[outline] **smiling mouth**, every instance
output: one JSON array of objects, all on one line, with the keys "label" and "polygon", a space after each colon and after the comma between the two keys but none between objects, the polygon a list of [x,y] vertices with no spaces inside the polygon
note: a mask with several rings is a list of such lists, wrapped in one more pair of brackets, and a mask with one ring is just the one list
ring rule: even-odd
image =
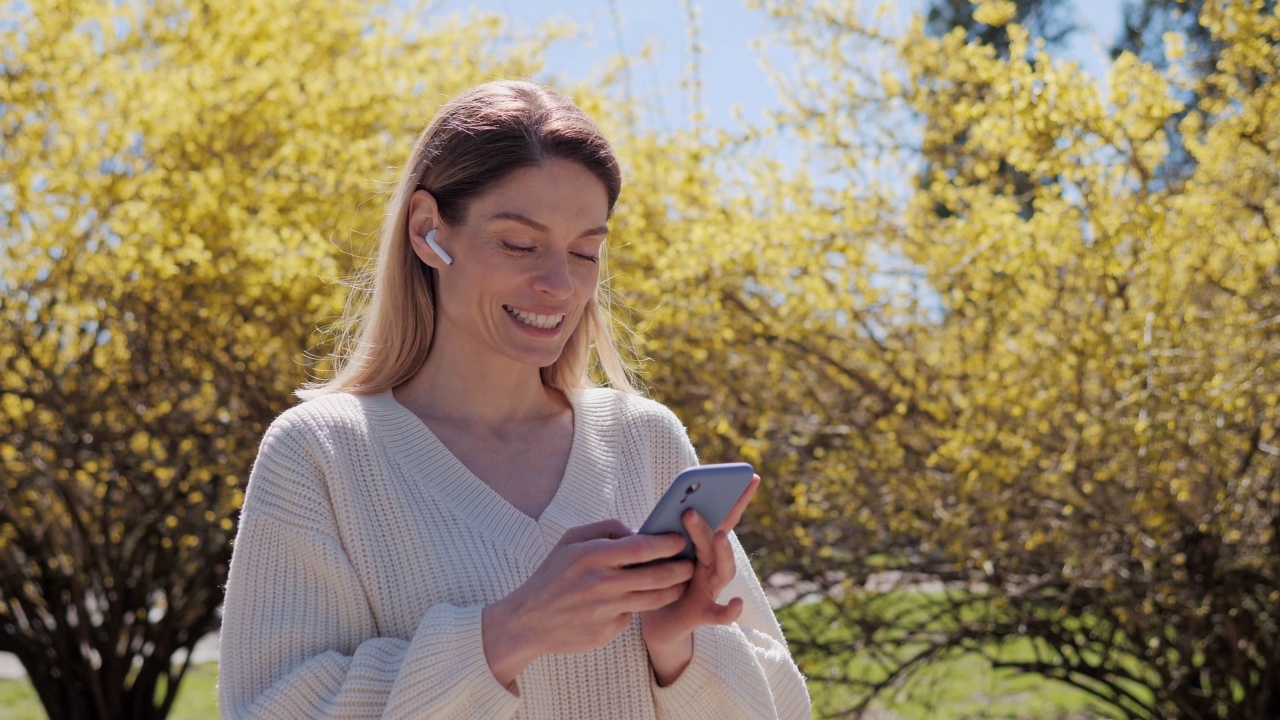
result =
[{"label": "smiling mouth", "polygon": [[509,305],[503,305],[504,310],[510,315],[522,323],[538,329],[549,330],[558,327],[566,316],[562,314],[556,315],[543,315],[532,313],[523,312]]}]

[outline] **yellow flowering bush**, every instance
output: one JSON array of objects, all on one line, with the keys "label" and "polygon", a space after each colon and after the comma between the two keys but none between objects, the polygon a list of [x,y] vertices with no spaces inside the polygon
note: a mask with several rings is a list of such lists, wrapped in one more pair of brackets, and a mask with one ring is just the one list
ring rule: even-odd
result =
[{"label": "yellow flowering bush", "polygon": [[340,313],[345,294],[331,282],[346,275],[365,245],[360,233],[378,227],[378,189],[438,105],[461,89],[496,76],[533,73],[540,44],[514,35],[495,17],[440,19],[394,6],[371,8],[367,3],[266,0],[247,4],[170,1],[143,4],[38,1],[0,5],[0,352],[0,649],[17,654],[51,717],[162,717],[169,709],[186,666],[170,664],[214,628],[243,484],[266,424],[290,404],[323,340],[315,331]]},{"label": "yellow flowering bush", "polygon": [[[813,627],[791,627],[789,638],[815,677],[857,689],[860,705],[925,662],[976,651],[1000,668],[1052,677],[1096,695],[1105,712],[1122,717],[1270,718],[1280,714],[1280,239],[1280,24],[1274,3],[1223,0],[1206,4],[1200,20],[1224,44],[1215,69],[1200,81],[1197,105],[1184,109],[1173,74],[1123,54],[1113,62],[1105,91],[1075,64],[1057,59],[1011,22],[1007,56],[955,32],[931,38],[918,18],[900,32],[856,2],[760,2],[799,58],[778,123],[727,146],[741,161],[685,185],[674,165],[658,176],[672,180],[678,195],[650,213],[637,248],[662,247],[647,271],[649,338],[658,392],[678,406],[701,446],[717,459],[751,459],[767,478],[750,527],[765,575],[784,569],[824,594],[835,614],[812,612]],[[777,132],[802,145],[806,166],[788,169],[751,157]],[[1186,110],[1176,141],[1195,164],[1185,181],[1161,172],[1172,146],[1166,124]],[[981,2],[984,22],[1005,21],[1009,3]],[[858,648],[863,662],[832,665]]]}]

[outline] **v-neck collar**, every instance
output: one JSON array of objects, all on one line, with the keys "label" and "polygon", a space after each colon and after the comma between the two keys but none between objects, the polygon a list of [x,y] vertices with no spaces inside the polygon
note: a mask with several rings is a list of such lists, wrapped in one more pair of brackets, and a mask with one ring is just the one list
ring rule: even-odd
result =
[{"label": "v-neck collar", "polygon": [[554,495],[537,520],[523,513],[468,469],[417,416],[396,400],[390,391],[364,396],[373,435],[384,443],[390,454],[420,490],[442,499],[470,524],[493,537],[498,546],[510,549],[536,568],[567,529],[613,517],[615,500],[615,456],[617,425],[613,391],[594,389],[565,394],[573,408],[574,436],[564,473]]}]

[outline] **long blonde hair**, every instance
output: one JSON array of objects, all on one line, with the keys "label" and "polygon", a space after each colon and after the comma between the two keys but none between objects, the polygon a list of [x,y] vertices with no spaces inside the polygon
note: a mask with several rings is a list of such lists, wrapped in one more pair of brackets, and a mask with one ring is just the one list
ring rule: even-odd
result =
[{"label": "long blonde hair", "polygon": [[[335,372],[330,380],[309,383],[295,393],[303,400],[334,392],[378,393],[408,381],[426,361],[432,344],[436,303],[435,270],[420,262],[409,242],[407,228],[411,195],[420,187],[434,195],[441,220],[449,224],[464,223],[470,201],[511,172],[555,158],[576,162],[597,176],[606,187],[610,217],[621,190],[621,171],[615,153],[594,122],[568,98],[543,86],[524,81],[494,81],[473,87],[444,105],[416,141],[413,154],[401,172],[388,203],[372,278],[367,270],[355,281],[342,318],[332,330],[338,338],[330,358]],[[629,368],[615,344],[608,304],[607,276],[603,278],[558,360],[540,370],[544,385],[568,392],[591,386],[592,349],[608,382],[617,389],[634,393]]]}]

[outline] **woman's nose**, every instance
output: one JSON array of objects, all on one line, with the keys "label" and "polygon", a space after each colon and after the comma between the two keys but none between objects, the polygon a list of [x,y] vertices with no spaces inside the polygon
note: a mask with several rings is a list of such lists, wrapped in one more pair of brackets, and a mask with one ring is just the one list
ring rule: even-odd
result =
[{"label": "woman's nose", "polygon": [[548,257],[540,266],[534,280],[536,290],[556,299],[568,298],[573,292],[573,283],[567,259],[562,257]]}]

